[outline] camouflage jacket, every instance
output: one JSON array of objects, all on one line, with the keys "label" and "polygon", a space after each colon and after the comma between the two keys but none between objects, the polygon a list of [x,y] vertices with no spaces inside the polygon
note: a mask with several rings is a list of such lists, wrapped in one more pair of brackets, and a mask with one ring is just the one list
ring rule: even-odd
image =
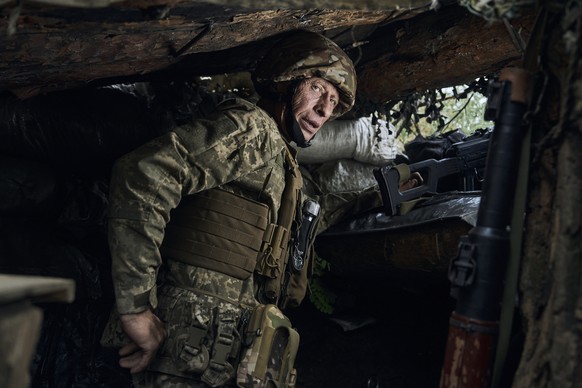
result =
[{"label": "camouflage jacket", "polygon": [[162,260],[159,249],[164,237],[164,229],[169,220],[171,210],[177,206],[183,196],[217,187],[269,205],[271,222],[275,222],[285,181],[283,150],[286,145],[275,122],[265,111],[246,101],[232,99],[221,103],[215,112],[207,117],[180,127],[148,143],[119,159],[114,166],[110,188],[109,241],[112,256],[113,278],[118,310],[121,314],[136,313],[157,305],[156,290],[156,279]]}]

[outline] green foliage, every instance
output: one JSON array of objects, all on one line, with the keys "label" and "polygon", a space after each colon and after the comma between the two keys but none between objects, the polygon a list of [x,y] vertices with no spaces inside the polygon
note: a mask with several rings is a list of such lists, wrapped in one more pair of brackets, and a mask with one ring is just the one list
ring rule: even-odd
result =
[{"label": "green foliage", "polygon": [[331,263],[330,263],[324,259],[319,256],[314,252],[313,277],[319,277],[323,276],[328,272],[330,271]]},{"label": "green foliage", "polygon": [[310,280],[309,285],[310,289],[309,298],[314,307],[323,313],[327,314],[331,314],[334,312],[334,308],[337,297],[332,291],[323,284],[322,278],[330,269],[330,263],[315,254],[314,256],[313,275]]},{"label": "green foliage", "polygon": [[310,301],[314,306],[318,310],[323,313],[327,314],[331,314],[334,312],[335,304],[337,297],[331,290],[323,285],[321,279],[317,278],[313,278],[310,282],[310,292],[309,297]]}]

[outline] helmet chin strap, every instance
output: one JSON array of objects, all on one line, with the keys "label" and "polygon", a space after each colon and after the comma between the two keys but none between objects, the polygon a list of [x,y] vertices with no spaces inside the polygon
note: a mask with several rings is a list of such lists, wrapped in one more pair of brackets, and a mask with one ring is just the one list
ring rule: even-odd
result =
[{"label": "helmet chin strap", "polygon": [[302,148],[306,148],[311,146],[311,142],[305,139],[300,127],[293,115],[292,97],[295,93],[298,83],[298,82],[293,83],[289,89],[293,91],[287,94],[289,95],[286,107],[286,115],[285,124],[291,139],[298,147]]},{"label": "helmet chin strap", "polygon": [[292,122],[291,129],[291,137],[298,147],[302,148],[306,148],[310,146],[311,146],[311,140],[307,141],[305,138],[297,121],[292,118],[291,117]]}]

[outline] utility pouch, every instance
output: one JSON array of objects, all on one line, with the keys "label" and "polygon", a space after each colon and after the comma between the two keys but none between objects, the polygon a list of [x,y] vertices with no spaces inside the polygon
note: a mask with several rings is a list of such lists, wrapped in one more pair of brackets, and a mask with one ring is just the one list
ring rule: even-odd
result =
[{"label": "utility pouch", "polygon": [[319,219],[320,205],[314,200],[308,199],[303,202],[301,213],[292,246],[290,250],[286,276],[278,306],[282,309],[299,306],[306,295],[308,284],[308,280],[311,274],[312,265],[311,260],[314,255],[314,249],[313,245],[315,240],[317,227]]},{"label": "utility pouch", "polygon": [[170,353],[174,356],[173,361],[174,367],[179,371],[183,373],[202,373],[208,368],[210,355],[207,347],[203,342],[207,334],[207,330],[197,327],[185,327],[174,330],[172,339],[167,341],[171,348]]},{"label": "utility pouch", "polygon": [[248,388],[295,388],[297,374],[294,366],[299,344],[299,334],[292,326],[290,321],[274,304],[258,305],[254,310],[243,336],[243,347],[240,361],[237,372],[237,386]]},{"label": "utility pouch", "polygon": [[[172,286],[164,285],[160,289],[158,314],[161,320],[165,322],[168,336],[148,370],[173,375],[189,379],[199,379],[211,387],[221,387],[234,377],[235,373],[234,365],[240,348],[240,337],[236,329],[240,318],[241,308],[212,295],[206,295],[199,290],[195,291]],[[226,277],[221,273],[216,276]]]},{"label": "utility pouch", "polygon": [[286,169],[285,180],[285,188],[282,195],[276,225],[268,226],[264,237],[261,251],[262,253],[259,258],[255,270],[257,274],[264,276],[264,281],[263,288],[259,294],[259,301],[266,303],[277,303],[280,296],[283,284],[286,280],[285,273],[287,265],[288,257],[289,240],[293,232],[293,226],[297,211],[297,206],[300,201],[302,182],[301,174],[297,163],[294,157],[295,151],[286,147],[284,153]]},{"label": "utility pouch", "polygon": [[286,252],[289,239],[289,231],[284,227],[274,224],[268,224],[263,238],[261,251],[255,269],[256,273],[271,279],[275,279],[279,277],[283,269],[282,263],[284,263],[283,256]]}]

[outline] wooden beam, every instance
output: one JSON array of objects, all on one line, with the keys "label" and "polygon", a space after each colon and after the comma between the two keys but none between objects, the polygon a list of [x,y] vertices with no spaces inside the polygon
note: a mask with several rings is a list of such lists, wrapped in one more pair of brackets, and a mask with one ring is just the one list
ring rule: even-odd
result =
[{"label": "wooden beam", "polygon": [[[431,0],[368,0],[364,2],[360,1],[344,0],[240,0],[233,4],[233,0],[205,0],[205,3],[227,7],[243,8],[256,10],[269,9],[341,9],[364,10],[383,10],[406,9],[427,8],[431,6]],[[140,8],[148,8],[156,6],[173,6],[179,3],[197,2],[194,0],[81,0],[32,0],[38,3],[65,6],[87,8],[93,8],[106,7],[117,3],[125,7]]]},{"label": "wooden beam", "polygon": [[[363,10],[381,10],[408,9],[427,8],[431,6],[431,0],[370,0],[364,1],[342,0],[272,0],[268,1],[260,0],[238,0],[236,6],[252,9],[261,9],[265,7],[284,9],[340,9]],[[232,4],[232,0],[205,0],[209,3],[220,5],[227,6]]]},{"label": "wooden beam", "polygon": [[[92,81],[110,77],[136,76],[162,70],[179,63],[185,56],[225,50],[272,37],[279,33],[301,28],[321,32],[326,30],[376,24],[395,19],[400,14],[408,16],[410,11],[307,10],[268,10],[248,12],[193,2],[181,2],[167,8],[126,8],[121,6],[87,9],[47,6],[30,6],[25,2],[19,14],[13,14],[11,7],[0,7],[0,31],[8,31],[12,23],[15,31],[12,35],[0,34],[0,45],[4,48],[0,53],[0,90],[20,90],[23,95],[81,85]],[[225,63],[236,67],[240,62],[240,58],[232,57]],[[246,57],[254,56],[254,52],[245,52]],[[207,61],[204,66],[212,68]]]},{"label": "wooden beam", "polygon": [[[429,12],[428,8],[368,11],[340,9],[297,9],[245,10],[229,8],[214,4],[175,0],[128,0],[106,7],[85,9],[24,2],[18,14],[12,6],[0,5],[0,31],[14,30],[13,34],[0,34],[0,92],[8,89],[21,97],[86,85],[146,80],[150,77],[165,77],[206,75],[250,70],[277,34],[300,28],[325,33],[347,51],[357,64],[360,98],[378,103],[406,95],[414,91],[463,83],[493,72],[506,64],[519,59],[521,54],[503,23],[490,24],[455,5]],[[526,41],[534,17],[527,16],[511,21],[514,30]]]},{"label": "wooden beam", "polygon": [[462,84],[473,80],[483,75],[489,75],[510,63],[518,63],[523,54],[516,39],[527,41],[533,24],[534,15],[526,15],[518,19],[513,20],[507,25],[502,22],[491,23],[469,13],[463,7],[450,7],[441,11],[425,13],[410,20],[394,23],[378,31],[371,39],[374,43],[365,49],[369,57],[370,52],[382,54],[376,58],[364,58],[364,63],[358,67],[359,79],[359,92],[363,99],[380,102],[398,98],[417,90],[424,90]]}]

